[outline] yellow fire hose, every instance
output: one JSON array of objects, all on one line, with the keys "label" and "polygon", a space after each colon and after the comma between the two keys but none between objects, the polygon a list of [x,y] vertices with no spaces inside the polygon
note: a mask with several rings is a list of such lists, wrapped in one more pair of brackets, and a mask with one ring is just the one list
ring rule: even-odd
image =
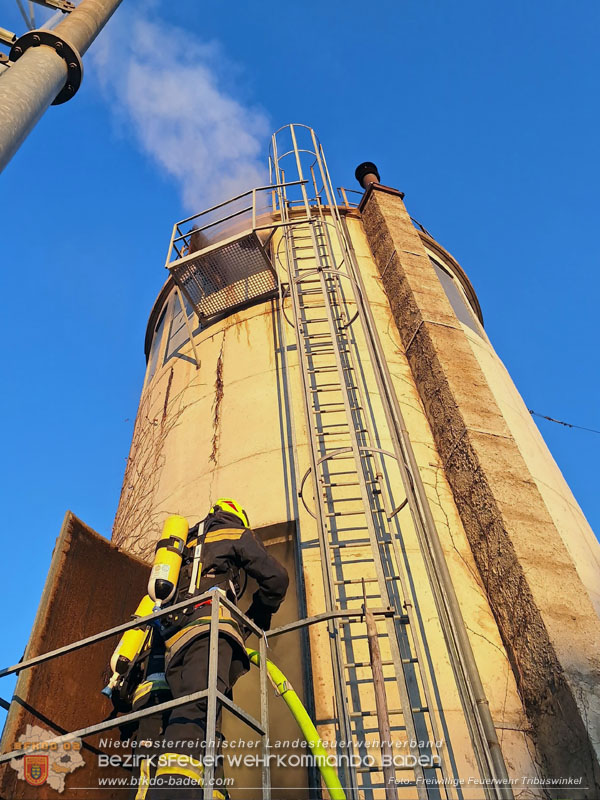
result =
[{"label": "yellow fire hose", "polygon": [[[328,762],[328,754],[322,743],[318,733],[299,697],[284,675],[273,662],[267,659],[266,665],[269,679],[290,710],[302,733],[314,757],[326,787],[332,800],[346,800],[344,792],[342,788],[336,771]],[[246,648],[250,660],[255,666],[260,666],[260,656],[258,651]]]}]

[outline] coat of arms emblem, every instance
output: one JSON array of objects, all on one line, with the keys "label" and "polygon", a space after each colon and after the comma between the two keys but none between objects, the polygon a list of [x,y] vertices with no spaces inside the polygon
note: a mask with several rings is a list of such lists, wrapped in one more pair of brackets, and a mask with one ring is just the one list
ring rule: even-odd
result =
[{"label": "coat of arms emblem", "polygon": [[[47,785],[59,793],[65,792],[65,780],[67,776],[85,764],[81,754],[82,742],[79,738],[62,742],[58,745],[52,741],[55,737],[55,733],[40,727],[28,724],[25,733],[21,734],[14,744],[16,755],[10,762],[10,767],[16,771],[19,780],[24,780],[31,786]],[[21,750],[26,750],[22,755],[17,752]]]},{"label": "coat of arms emblem", "polygon": [[33,786],[40,786],[46,782],[48,775],[48,755],[25,755],[24,760],[24,776],[27,783]]}]

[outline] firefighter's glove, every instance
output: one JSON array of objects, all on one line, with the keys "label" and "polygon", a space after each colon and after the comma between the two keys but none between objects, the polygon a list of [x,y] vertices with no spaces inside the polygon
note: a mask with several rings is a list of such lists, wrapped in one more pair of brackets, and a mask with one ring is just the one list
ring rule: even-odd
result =
[{"label": "firefighter's glove", "polygon": [[132,711],[131,700],[126,689],[122,684],[114,688],[110,699],[111,699],[115,713],[128,713]]},{"label": "firefighter's glove", "polygon": [[265,631],[269,630],[273,613],[273,608],[265,605],[261,600],[257,592],[255,592],[250,606],[246,612],[246,616],[250,618],[260,628]]}]

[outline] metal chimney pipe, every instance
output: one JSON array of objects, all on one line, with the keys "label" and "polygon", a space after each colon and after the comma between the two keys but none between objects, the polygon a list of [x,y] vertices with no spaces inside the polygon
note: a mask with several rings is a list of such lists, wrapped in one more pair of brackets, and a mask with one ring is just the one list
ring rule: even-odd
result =
[{"label": "metal chimney pipe", "polygon": [[371,162],[363,162],[355,169],[355,177],[362,187],[365,191],[371,183],[380,183],[380,176],[376,165]]}]

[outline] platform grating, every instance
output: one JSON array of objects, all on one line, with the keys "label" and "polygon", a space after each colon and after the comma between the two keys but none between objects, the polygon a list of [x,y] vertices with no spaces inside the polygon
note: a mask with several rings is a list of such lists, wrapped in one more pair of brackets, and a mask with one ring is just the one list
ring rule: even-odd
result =
[{"label": "platform grating", "polygon": [[230,311],[253,300],[274,295],[277,288],[275,274],[255,232],[250,233],[229,242],[218,248],[191,254],[173,263],[169,269],[175,281],[192,305],[199,318],[204,319]]}]

